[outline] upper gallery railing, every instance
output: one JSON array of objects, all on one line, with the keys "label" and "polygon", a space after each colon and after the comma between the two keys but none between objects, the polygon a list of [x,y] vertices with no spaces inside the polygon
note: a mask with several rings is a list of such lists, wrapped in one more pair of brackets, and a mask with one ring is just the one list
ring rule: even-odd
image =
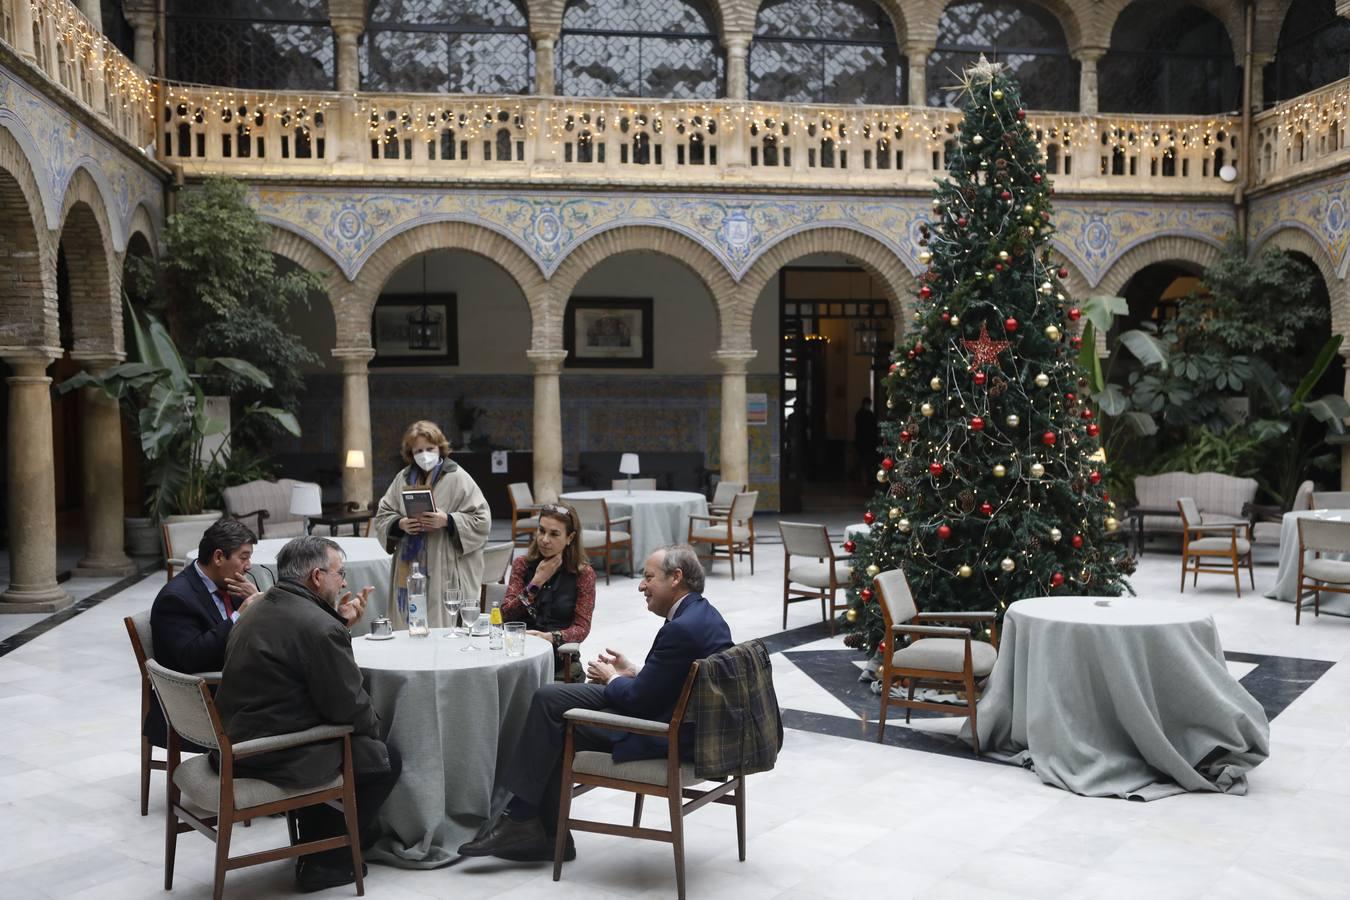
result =
[{"label": "upper gallery railing", "polygon": [[1278,105],[1254,117],[1252,136],[1252,161],[1258,186],[1272,185],[1290,179],[1324,172],[1343,164],[1350,156],[1350,147],[1347,143],[1350,114],[1350,77]]},{"label": "upper gallery railing", "polygon": [[61,86],[70,97],[104,121],[121,137],[138,149],[147,146],[154,138],[153,119],[156,105],[153,82],[117,49],[69,0],[0,0],[0,38],[23,59],[27,59],[44,72],[51,82]]}]

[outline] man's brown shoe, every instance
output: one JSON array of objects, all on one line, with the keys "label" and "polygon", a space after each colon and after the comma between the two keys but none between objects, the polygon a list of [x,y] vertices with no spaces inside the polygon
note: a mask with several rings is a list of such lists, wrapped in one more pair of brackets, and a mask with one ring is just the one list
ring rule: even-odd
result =
[{"label": "man's brown shoe", "polygon": [[458,849],[459,855],[472,857],[483,856],[494,856],[515,861],[549,860],[552,856],[552,843],[548,840],[540,820],[536,817],[523,822],[515,820],[503,813],[484,835],[462,845]]}]

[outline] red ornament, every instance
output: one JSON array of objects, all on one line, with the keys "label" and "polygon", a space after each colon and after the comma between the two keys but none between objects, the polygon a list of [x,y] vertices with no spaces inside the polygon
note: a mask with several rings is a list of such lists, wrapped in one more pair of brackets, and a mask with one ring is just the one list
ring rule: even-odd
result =
[{"label": "red ornament", "polygon": [[[1072,321],[1078,321],[1081,317],[1081,310],[1076,307],[1072,307],[1067,312],[1068,318]],[[1061,270],[1062,273],[1065,270]]]},{"label": "red ornament", "polygon": [[1038,173],[1032,175],[1032,179],[1033,183],[1038,185],[1042,183],[1043,177]]},{"label": "red ornament", "polygon": [[1071,392],[1066,392],[1064,396],[1066,401],[1070,403],[1076,403],[1077,398],[1075,393]]},{"label": "red ornament", "polygon": [[1052,431],[1045,431],[1041,438],[1043,444],[1047,446],[1054,446],[1057,442],[1057,435]]},{"label": "red ornament", "polygon": [[895,464],[894,460],[889,457],[884,457],[881,462],[881,466],[884,470],[888,471],[892,470]]},{"label": "red ornament", "polygon": [[1026,111],[1020,108],[1016,111],[1016,115],[1019,120],[1024,120],[1026,116]]},{"label": "red ornament", "polygon": [[950,312],[944,311],[940,317],[941,321],[945,324],[950,324],[951,316]]},{"label": "red ornament", "polygon": [[843,548],[846,553],[852,555],[856,548],[855,541],[849,540],[843,543]]},{"label": "red ornament", "polygon": [[1103,495],[1103,499],[1104,501],[1109,503],[1111,499],[1110,494],[1108,493],[1104,493]]},{"label": "red ornament", "polygon": [[1087,425],[1086,432],[1091,437],[1097,437],[1100,431],[1099,426],[1094,423]]},{"label": "red ornament", "polygon": [[972,367],[996,363],[999,355],[1010,346],[1010,342],[992,340],[988,334],[987,324],[982,323],[979,336],[974,340],[963,340],[963,346],[973,354]]},{"label": "red ornament", "polygon": [[1000,197],[1003,201],[1011,200],[1012,196],[1011,192],[1005,190],[1001,192]]},{"label": "red ornament", "polygon": [[869,588],[863,588],[860,592],[860,597],[864,603],[870,603],[874,597],[872,590]]},{"label": "red ornament", "polygon": [[872,525],[876,519],[875,514],[870,511],[866,511],[863,516],[863,520],[865,524]]},{"label": "red ornament", "polygon": [[921,354],[925,351],[922,342],[916,342],[913,351],[916,355]]},{"label": "red ornament", "polygon": [[1002,272],[1004,269],[1002,263],[996,263],[994,267],[996,272]]},{"label": "red ornament", "polygon": [[1089,480],[1093,485],[1099,484],[1102,478],[1100,472],[1096,470],[1090,471]]},{"label": "red ornament", "polygon": [[960,217],[955,221],[958,227],[964,228],[968,225],[968,220],[964,217]]},{"label": "red ornament", "polygon": [[906,352],[907,359],[912,360],[915,358],[915,353],[912,349]]},{"label": "red ornament", "polygon": [[920,287],[918,294],[920,298],[927,299],[931,297],[932,291],[930,287],[926,284]]},{"label": "red ornament", "polygon": [[990,502],[986,501],[981,504],[980,509],[981,513],[986,516],[990,516],[993,514],[994,508]]},{"label": "red ornament", "polygon": [[1010,317],[1005,320],[1004,326],[1006,331],[1011,332],[1016,332],[1019,326],[1019,322],[1016,318]]},{"label": "red ornament", "polygon": [[[1043,221],[1050,221],[1050,214],[1047,210],[1042,210],[1040,214]],[[1065,277],[1064,275],[1060,277]]]},{"label": "red ornament", "polygon": [[932,462],[929,467],[930,474],[935,477],[938,477],[942,475],[944,471],[943,465],[939,462]]},{"label": "red ornament", "polygon": [[1079,349],[1082,345],[1082,337],[1076,335],[1070,338],[1069,342],[1071,349]]},{"label": "red ornament", "polygon": [[1060,572],[1054,572],[1051,577],[1051,583],[1052,587],[1059,587],[1063,585],[1065,581],[1065,576]]},{"label": "red ornament", "polygon": [[978,432],[983,430],[985,426],[985,422],[983,418],[975,415],[970,421],[970,426],[971,430]]},{"label": "red ornament", "polygon": [[1060,279],[1064,279],[1068,277],[1069,273],[1066,267],[1060,267],[1057,272],[1057,274]]},{"label": "red ornament", "polygon": [[974,373],[973,380],[975,385],[982,386],[986,384],[987,380],[987,375],[982,371]]},{"label": "red ornament", "polygon": [[893,374],[898,368],[898,363],[893,362],[890,366],[888,371]]},{"label": "red ornament", "polygon": [[1085,420],[1092,420],[1094,417],[1094,411],[1090,408],[1085,408],[1081,414],[1081,418]]},{"label": "red ornament", "polygon": [[944,524],[937,528],[937,534],[939,538],[945,541],[951,538],[952,530],[949,526]]},{"label": "red ornament", "polygon": [[899,435],[900,441],[903,443],[908,443],[913,439],[913,434],[907,430],[902,430]]},{"label": "red ornament", "polygon": [[1080,549],[1083,545],[1084,541],[1082,535],[1074,535],[1071,540],[1072,546],[1076,549]]}]

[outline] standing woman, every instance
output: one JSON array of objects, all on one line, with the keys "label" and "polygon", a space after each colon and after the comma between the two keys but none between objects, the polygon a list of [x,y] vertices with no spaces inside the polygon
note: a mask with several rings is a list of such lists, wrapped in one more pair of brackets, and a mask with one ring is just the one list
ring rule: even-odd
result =
[{"label": "standing woman", "polygon": [[572,656],[564,657],[556,653],[557,648],[564,643],[579,643],[589,635],[595,599],[596,574],[581,552],[579,516],[572,507],[561,505],[546,505],[539,508],[539,525],[525,555],[513,560],[507,591],[501,608],[504,621],[523,621],[527,623],[527,632],[549,640],[555,648],[555,680],[563,680],[565,667],[572,666],[572,681],[583,681],[580,660]]},{"label": "standing woman", "polygon": [[[396,628],[403,627],[400,599],[406,600],[407,585],[412,563],[417,562],[427,578],[427,622],[432,627],[448,627],[442,599],[444,588],[458,588],[468,600],[480,597],[483,555],[491,524],[490,509],[479,487],[470,475],[449,458],[451,447],[438,426],[426,420],[410,424],[402,439],[402,456],[407,465],[395,478],[380,501],[373,521],[377,537],[394,557],[388,610]],[[404,506],[403,490],[430,487],[436,510],[409,519]]]}]

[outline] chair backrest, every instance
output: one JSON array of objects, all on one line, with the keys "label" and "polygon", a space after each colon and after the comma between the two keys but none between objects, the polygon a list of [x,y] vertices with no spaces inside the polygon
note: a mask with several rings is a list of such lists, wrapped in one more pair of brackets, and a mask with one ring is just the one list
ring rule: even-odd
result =
[{"label": "chair backrest", "polygon": [[484,583],[494,583],[504,581],[508,569],[511,562],[512,554],[516,545],[509,542],[487,545],[483,552],[484,565],[482,579]]},{"label": "chair backrest", "polygon": [[570,502],[576,511],[583,530],[607,531],[608,525],[608,513],[606,500],[601,499],[575,499]]},{"label": "chair backrest", "polygon": [[522,482],[508,484],[508,492],[514,516],[514,511],[534,505],[530,484]]},{"label": "chair backrest", "polygon": [[1312,508],[1325,510],[1330,509],[1350,509],[1350,492],[1344,491],[1313,491],[1311,495]]},{"label": "chair backrest", "polygon": [[759,491],[738,493],[733,499],[729,515],[732,522],[738,524],[749,521],[753,517]]},{"label": "chair backrest", "polygon": [[[1242,517],[1244,508],[1255,501],[1258,485],[1254,479],[1237,477],[1211,472],[1194,473],[1182,472],[1170,472],[1149,476],[1136,476],[1134,484],[1137,498],[1142,506],[1165,507],[1179,497],[1191,497],[1195,502],[1198,510],[1205,513]],[[1192,521],[1198,525],[1198,518]]]},{"label": "chair backrest", "polygon": [[1313,480],[1305,480],[1297,488],[1290,510],[1293,511],[1300,511],[1312,508],[1312,496],[1315,486]]},{"label": "chair backrest", "polygon": [[146,662],[147,671],[170,728],[184,738],[205,747],[219,750],[219,744],[214,723],[217,719],[213,714],[209,695],[201,688],[204,683],[202,678],[173,671],[151,659]]},{"label": "chair backrest", "polygon": [[711,504],[718,506],[730,506],[736,495],[745,491],[746,483],[723,480],[719,481],[715,489]]},{"label": "chair backrest", "polygon": [[177,560],[186,559],[186,553],[193,549],[197,548],[205,531],[214,523],[210,521],[193,521],[165,523],[163,527],[166,558]]},{"label": "chair backrest", "polygon": [[832,558],[833,550],[829,540],[826,526],[822,524],[787,522],[779,521],[779,528],[785,550],[788,555],[814,557],[818,559]]},{"label": "chair backrest", "polygon": [[1188,528],[1199,526],[1201,523],[1201,515],[1195,500],[1190,497],[1180,497],[1177,501],[1178,506],[1183,522],[1183,527]]},{"label": "chair backrest", "polygon": [[919,612],[903,570],[893,569],[878,574],[873,580],[875,596],[881,607],[886,629],[886,636],[889,641],[891,627],[896,624],[908,622]]},{"label": "chair backrest", "polygon": [[1311,518],[1299,518],[1297,522],[1301,552],[1333,553],[1350,555],[1350,522],[1342,522],[1322,520]]},{"label": "chair backrest", "polygon": [[491,609],[494,601],[499,604],[504,602],[506,591],[506,585],[498,583],[488,583],[483,585],[482,592],[482,604],[481,608],[486,611]]},{"label": "chair backrest", "polygon": [[[633,478],[631,482],[631,486],[633,490],[657,490],[657,478]],[[628,478],[612,479],[612,490],[626,490],[629,486]]]},{"label": "chair backrest", "polygon": [[290,478],[282,478],[275,481],[258,480],[222,489],[222,497],[227,513],[232,516],[238,516],[261,509],[267,512],[264,529],[286,522],[303,522],[304,517],[293,515],[290,511],[292,491],[296,485],[304,483]]},{"label": "chair backrest", "polygon": [[146,664],[147,660],[154,658],[153,638],[149,610],[145,610],[123,618],[142,677],[147,677]]}]

